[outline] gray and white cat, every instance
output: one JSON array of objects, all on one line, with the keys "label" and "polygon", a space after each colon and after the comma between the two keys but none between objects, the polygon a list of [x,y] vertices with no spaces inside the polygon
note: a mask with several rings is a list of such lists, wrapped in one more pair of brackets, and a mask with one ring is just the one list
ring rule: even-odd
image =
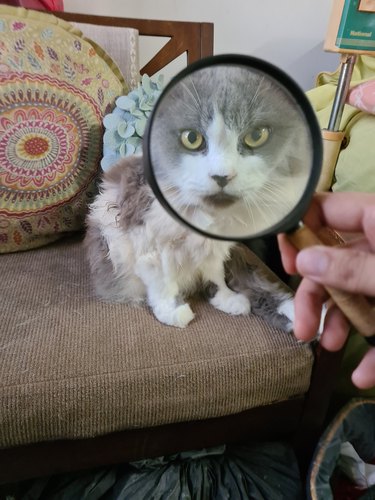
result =
[{"label": "gray and white cat", "polygon": [[[152,143],[155,172],[163,189],[170,195],[174,208],[189,216],[189,221],[210,232],[230,227],[241,229],[247,219],[255,220],[255,232],[258,219],[266,218],[267,225],[280,217],[280,213],[290,209],[287,199],[298,192],[289,181],[292,173],[298,185],[298,156],[304,154],[305,143],[301,138],[301,120],[286,96],[271,79],[266,80],[259,74],[236,68],[223,67],[221,71],[205,70],[192,75],[166,97],[164,109],[154,120]],[[92,204],[87,220],[87,233],[85,241],[96,293],[101,298],[112,301],[149,304],[159,322],[184,328],[195,316],[187,301],[192,294],[204,288],[209,289],[209,302],[218,309],[233,315],[249,314],[253,306],[253,312],[262,315],[274,325],[290,331],[293,314],[293,302],[290,294],[271,284],[245,262],[235,242],[214,240],[197,234],[174,220],[158,202],[145,180],[141,156],[134,156],[122,160],[103,175],[99,194]],[[288,179],[287,190],[279,188]]]}]

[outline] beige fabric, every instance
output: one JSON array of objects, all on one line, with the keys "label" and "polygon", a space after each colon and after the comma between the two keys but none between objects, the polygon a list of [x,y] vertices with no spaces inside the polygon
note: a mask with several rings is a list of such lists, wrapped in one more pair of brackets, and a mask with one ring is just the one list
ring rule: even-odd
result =
[{"label": "beige fabric", "polygon": [[116,63],[120,69],[130,89],[136,88],[140,80],[139,65],[139,35],[138,30],[131,28],[112,27],[81,23],[71,23],[75,26],[83,33],[85,37],[91,39],[105,50],[108,54]]},{"label": "beige fabric", "polygon": [[292,336],[271,328],[256,316],[232,317],[216,310],[204,302],[194,303],[196,319],[184,330],[161,325],[146,308],[100,302],[91,295],[89,279],[81,241],[77,238],[51,245],[39,250],[0,256],[0,446],[4,447],[43,440],[86,437],[118,430],[227,415],[304,393],[308,388],[312,364],[312,354],[309,346],[296,344]]}]

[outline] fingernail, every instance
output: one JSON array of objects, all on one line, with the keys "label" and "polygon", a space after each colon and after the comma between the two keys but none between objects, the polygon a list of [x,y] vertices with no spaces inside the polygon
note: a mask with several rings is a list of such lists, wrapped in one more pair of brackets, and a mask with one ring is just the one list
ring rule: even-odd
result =
[{"label": "fingernail", "polygon": [[325,274],[328,270],[330,260],[324,248],[316,248],[312,249],[307,249],[303,250],[298,254],[297,259],[297,269],[300,274],[304,275],[317,276],[321,276]]}]

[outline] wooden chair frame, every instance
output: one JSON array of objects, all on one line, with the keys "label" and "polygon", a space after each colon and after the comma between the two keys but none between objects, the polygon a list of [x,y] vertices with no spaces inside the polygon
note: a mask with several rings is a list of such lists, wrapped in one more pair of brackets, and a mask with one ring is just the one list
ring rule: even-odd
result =
[{"label": "wooden chair frame", "polygon": [[[225,443],[229,443],[290,438],[294,444],[302,469],[308,464],[318,436],[323,426],[340,359],[342,353],[330,353],[318,348],[309,392],[305,396],[263,407],[256,408],[234,415],[200,421],[172,424],[146,429],[127,430],[89,439],[44,442],[0,450],[0,483],[8,483],[30,478],[113,464],[173,453],[180,451],[213,446]],[[141,72],[151,75],[186,51],[188,64],[213,53],[213,27],[212,23],[181,22],[120,18],[56,12],[55,15],[67,21],[118,27],[132,27],[139,30],[140,35],[170,37],[165,46],[142,68]]]},{"label": "wooden chair frame", "polygon": [[149,36],[170,37],[170,39],[141,70],[141,74],[146,74],[151,75],[163,68],[183,53],[187,53],[187,63],[189,64],[202,58],[213,54],[213,23],[149,20],[130,18],[126,18],[103,16],[97,16],[82,14],[76,14],[64,12],[56,12],[53,14],[69,22],[73,22],[118,27],[127,27],[137,29],[142,36]]}]

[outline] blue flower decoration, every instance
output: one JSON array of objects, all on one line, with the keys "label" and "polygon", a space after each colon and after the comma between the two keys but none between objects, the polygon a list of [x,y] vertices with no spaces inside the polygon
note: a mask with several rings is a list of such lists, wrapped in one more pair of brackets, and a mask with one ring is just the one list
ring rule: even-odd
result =
[{"label": "blue flower decoration", "polygon": [[156,79],[151,79],[148,75],[143,75],[142,80],[137,89],[131,91],[128,95],[119,97],[116,101],[116,106],[113,112],[104,117],[103,122],[105,129],[103,140],[103,157],[101,161],[101,166],[104,171],[108,169],[121,158],[142,152],[142,139],[145,129],[147,121],[155,104],[161,93],[163,86],[163,76],[159,75]]}]

